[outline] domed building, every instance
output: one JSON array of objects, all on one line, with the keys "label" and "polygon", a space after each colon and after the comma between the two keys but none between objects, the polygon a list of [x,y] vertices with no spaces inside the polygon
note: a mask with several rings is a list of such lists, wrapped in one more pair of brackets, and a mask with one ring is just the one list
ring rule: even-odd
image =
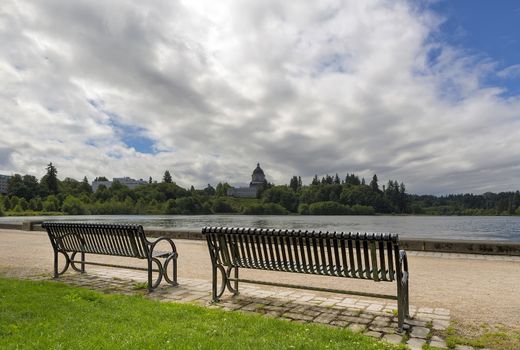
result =
[{"label": "domed building", "polygon": [[243,198],[256,198],[260,189],[267,184],[264,172],[259,163],[257,163],[257,167],[253,171],[251,178],[251,181],[249,187],[230,188],[226,191],[228,196]]},{"label": "domed building", "polygon": [[262,186],[266,184],[265,175],[259,163],[257,163],[257,167],[253,170],[252,176],[252,180],[250,183],[250,187]]}]

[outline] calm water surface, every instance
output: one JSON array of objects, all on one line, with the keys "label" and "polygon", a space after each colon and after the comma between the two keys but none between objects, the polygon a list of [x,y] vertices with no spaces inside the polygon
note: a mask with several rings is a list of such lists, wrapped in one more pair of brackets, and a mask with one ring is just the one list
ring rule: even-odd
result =
[{"label": "calm water surface", "polygon": [[495,240],[520,242],[520,217],[462,217],[450,216],[446,217],[438,216],[257,216],[235,215],[197,215],[191,216],[169,215],[149,215],[145,216],[137,215],[109,215],[105,216],[75,216],[41,217],[0,217],[0,222],[19,222],[31,220],[46,220],[131,223],[140,224],[146,227],[157,228],[200,230],[203,226],[227,226],[269,228],[278,228],[333,231],[377,232],[397,233],[402,238],[468,239],[473,240]]}]

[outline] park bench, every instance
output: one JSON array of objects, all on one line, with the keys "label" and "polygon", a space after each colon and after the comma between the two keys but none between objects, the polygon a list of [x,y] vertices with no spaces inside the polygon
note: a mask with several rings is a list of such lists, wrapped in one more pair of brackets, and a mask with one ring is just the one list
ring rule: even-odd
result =
[{"label": "park bench", "polygon": [[[170,238],[161,237],[152,242],[147,239],[141,225],[122,225],[110,224],[43,222],[42,227],[46,229],[54,251],[54,279],[66,272],[70,265],[77,272],[85,272],[85,264],[148,271],[148,290],[151,291],[159,285],[163,277],[170,285],[177,285],[177,254],[174,242]],[[87,254],[96,254],[143,259],[147,259],[147,268],[110,264],[85,260]],[[169,244],[168,251],[156,251],[156,246],[163,241]],[[65,266],[59,272],[58,261],[59,253],[65,257]],[[169,276],[167,270],[170,263],[172,264],[172,277]],[[154,282],[152,276],[154,272],[159,273]],[[76,255],[80,253],[80,259],[76,261]],[[152,268],[154,263],[157,268]]]},{"label": "park bench", "polygon": [[[226,288],[236,296],[239,292],[239,282],[339,293],[397,300],[398,312],[398,324],[399,332],[403,330],[405,318],[409,317],[408,278],[408,265],[405,251],[399,249],[398,236],[393,234],[382,234],[336,233],[294,230],[238,228],[206,227],[201,230],[206,238],[212,265],[212,301],[218,302]],[[377,282],[397,282],[397,295],[389,295],[324,288],[239,278],[239,268],[255,269],[370,280]],[[218,288],[218,274],[219,270],[223,278]]]}]

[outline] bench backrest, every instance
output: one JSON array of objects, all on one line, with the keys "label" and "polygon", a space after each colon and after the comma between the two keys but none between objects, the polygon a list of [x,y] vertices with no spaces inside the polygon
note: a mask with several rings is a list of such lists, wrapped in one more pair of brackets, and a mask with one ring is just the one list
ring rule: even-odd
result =
[{"label": "bench backrest", "polygon": [[66,252],[79,252],[130,257],[146,258],[148,250],[145,234],[141,225],[123,225],[107,224],[85,223],[66,223],[44,222],[41,226],[46,229],[52,244],[56,250]]},{"label": "bench backrest", "polygon": [[395,281],[399,260],[399,253],[398,236],[393,234],[382,234],[336,233],[294,230],[238,228],[206,227],[201,231],[206,237],[210,253],[217,263],[226,266],[325,275],[354,278],[369,279],[377,281]]}]

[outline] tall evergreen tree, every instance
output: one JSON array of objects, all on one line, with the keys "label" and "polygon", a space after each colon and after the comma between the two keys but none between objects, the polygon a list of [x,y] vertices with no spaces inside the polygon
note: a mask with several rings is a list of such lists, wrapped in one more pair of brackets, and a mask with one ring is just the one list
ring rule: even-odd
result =
[{"label": "tall evergreen tree", "polygon": [[317,175],[315,175],[313,179],[311,184],[314,185],[319,185],[320,183]]},{"label": "tall evergreen tree", "polygon": [[372,179],[369,185],[374,192],[380,192],[378,182],[378,178],[376,174],[374,174]]},{"label": "tall evergreen tree", "polygon": [[163,182],[166,183],[172,183],[173,181],[172,182],[172,177],[169,171],[170,170],[166,170],[163,177]]},{"label": "tall evergreen tree", "polygon": [[150,184],[154,183],[153,182],[153,180],[151,176],[150,175],[148,182]]},{"label": "tall evergreen tree", "polygon": [[58,181],[57,174],[58,172],[55,166],[54,166],[51,161],[47,166],[47,172],[42,179],[41,182],[42,187],[50,194],[57,194],[58,192]]},{"label": "tall evergreen tree", "polygon": [[297,192],[298,188],[298,180],[297,176],[293,176],[290,181],[289,187],[295,192]]},{"label": "tall evergreen tree", "polygon": [[85,176],[80,185],[80,188],[81,192],[86,193],[92,193],[92,188],[86,176]]}]

